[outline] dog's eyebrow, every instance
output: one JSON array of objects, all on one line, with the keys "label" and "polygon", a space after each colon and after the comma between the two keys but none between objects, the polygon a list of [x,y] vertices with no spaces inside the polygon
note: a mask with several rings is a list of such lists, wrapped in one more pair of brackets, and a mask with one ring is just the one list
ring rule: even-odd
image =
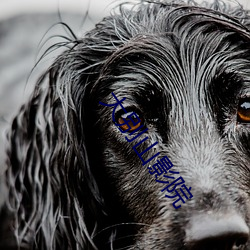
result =
[{"label": "dog's eyebrow", "polygon": [[[134,40],[125,46],[122,47],[110,56],[103,67],[102,76],[102,82],[99,86],[102,88],[110,88],[110,83],[112,80],[112,91],[119,89],[119,91],[124,91],[124,94],[134,94],[129,91],[134,91],[142,94],[144,92],[151,93],[158,90],[159,92],[166,91],[170,92],[172,89],[171,85],[176,81],[183,82],[184,80],[180,70],[181,66],[179,62],[177,53],[175,48],[175,44],[167,37],[161,38],[161,39],[151,36],[142,37],[142,40],[138,39]],[[170,84],[166,84],[167,81]]]},{"label": "dog's eyebrow", "polygon": [[241,72],[233,71],[228,71],[227,70],[220,72],[221,73],[215,75],[211,80],[211,84],[210,82],[211,87],[216,88],[220,88],[220,90],[224,91],[228,91],[232,89],[235,92],[243,87],[245,81],[243,77],[240,73]]}]

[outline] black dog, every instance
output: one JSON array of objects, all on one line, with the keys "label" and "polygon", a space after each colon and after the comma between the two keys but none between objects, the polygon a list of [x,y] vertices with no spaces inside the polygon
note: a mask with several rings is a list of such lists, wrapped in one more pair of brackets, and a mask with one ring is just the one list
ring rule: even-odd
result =
[{"label": "black dog", "polygon": [[[199,7],[189,1],[190,5],[180,1],[172,4],[142,2],[129,10],[122,6],[117,13],[105,19],[84,37],[71,42],[71,47],[60,56],[39,81],[31,99],[21,109],[20,114],[15,118],[9,135],[8,166],[6,177],[9,190],[9,199],[2,211],[2,249],[9,249],[134,249],[156,250],[197,249],[250,249],[249,236],[250,213],[250,19],[247,12],[240,7],[234,8],[215,1],[211,6]],[[165,185],[156,181],[148,172],[149,164],[144,166],[132,148],[137,143],[145,136],[149,137],[141,150],[156,142],[156,146],[145,155],[149,158],[159,151],[159,157],[168,156],[174,166],[172,170],[180,173],[188,187],[192,187],[192,198],[176,210],[171,204],[175,201],[167,198],[161,190]],[[112,92],[120,99],[126,97],[123,106],[140,117],[142,129],[148,128],[144,135],[129,143],[125,139],[126,133],[121,133],[112,121],[113,108],[100,105],[99,101],[109,104],[114,103]],[[115,118],[117,123],[128,118],[117,108]],[[149,165],[156,163],[157,157]]]}]

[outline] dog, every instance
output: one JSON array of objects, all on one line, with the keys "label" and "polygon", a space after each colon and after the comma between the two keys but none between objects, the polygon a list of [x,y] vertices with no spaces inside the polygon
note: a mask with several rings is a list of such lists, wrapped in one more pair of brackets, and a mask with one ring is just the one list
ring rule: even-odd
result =
[{"label": "dog", "polygon": [[[8,137],[6,184],[8,191],[7,199],[1,211],[1,249],[74,249],[95,250],[99,249],[190,250],[218,249],[223,250],[250,249],[249,235],[250,215],[250,16],[241,6],[234,7],[219,1],[212,2],[199,5],[192,1],[177,1],[171,2],[145,1],[132,5],[122,5],[110,16],[104,19],[83,37],[70,41],[66,50],[60,55],[39,80],[31,97],[13,120]],[[162,188],[167,185],[159,182],[147,170],[165,155],[173,164],[172,170],[180,173],[188,187],[192,187],[192,199],[185,200],[177,210],[173,206],[174,199],[166,198]],[[124,132],[115,125],[127,120],[130,112],[137,116],[142,130],[147,128],[145,134],[128,143],[126,137],[134,128]],[[149,158],[159,151],[159,155],[144,166],[133,149],[145,136],[149,137],[138,150],[142,151],[157,141],[153,148],[144,155]],[[126,98],[122,103],[128,114],[118,107],[115,111],[112,106],[105,106],[98,103],[115,104],[112,92],[119,100]],[[115,123],[111,120],[113,110]]]}]

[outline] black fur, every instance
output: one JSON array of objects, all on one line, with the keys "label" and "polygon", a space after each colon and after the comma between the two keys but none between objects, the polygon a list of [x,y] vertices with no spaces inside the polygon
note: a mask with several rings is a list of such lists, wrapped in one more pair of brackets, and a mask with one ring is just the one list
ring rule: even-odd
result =
[{"label": "black fur", "polygon": [[[84,37],[71,41],[71,47],[60,56],[38,82],[32,97],[22,108],[14,120],[9,134],[8,167],[6,174],[9,197],[5,207],[11,226],[8,230],[2,230],[9,236],[2,236],[3,249],[17,245],[22,249],[143,249],[149,250],[206,249],[203,247],[191,248],[188,231],[192,220],[196,215],[205,214],[219,215],[230,214],[239,216],[250,226],[250,167],[250,125],[237,121],[237,110],[240,100],[250,94],[250,17],[241,7],[232,7],[219,1],[199,7],[192,1],[185,2],[179,1],[171,4],[142,2],[129,9],[122,5],[112,16],[106,18]],[[111,91],[121,98],[125,97],[124,107],[139,114],[148,130],[146,134],[149,138],[143,148],[157,141],[157,147],[149,152],[148,157],[160,151],[160,157],[168,156],[174,164],[173,170],[178,171],[192,189],[193,198],[176,211],[171,200],[164,197],[162,184],[156,182],[131,147],[142,140],[142,136],[130,143],[112,122],[112,108],[101,106],[98,102],[113,103]],[[241,245],[242,249],[250,249],[247,239]],[[219,245],[209,249],[236,249]],[[156,158],[149,165],[156,163]]]}]

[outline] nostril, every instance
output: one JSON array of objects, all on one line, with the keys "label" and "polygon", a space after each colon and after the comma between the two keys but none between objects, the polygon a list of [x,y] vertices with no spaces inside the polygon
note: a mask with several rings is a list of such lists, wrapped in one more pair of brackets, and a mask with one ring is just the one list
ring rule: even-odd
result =
[{"label": "nostril", "polygon": [[240,247],[245,245],[247,243],[248,239],[248,235],[243,235],[241,236],[237,239],[235,240],[234,247],[236,249],[240,248]]},{"label": "nostril", "polygon": [[216,237],[203,239],[195,241],[191,241],[187,243],[188,249],[191,250],[237,250],[244,249],[244,247],[248,240],[248,236],[246,235],[237,234],[233,235],[231,234],[227,234],[229,235],[223,235]]},{"label": "nostril", "polygon": [[243,249],[249,238],[249,229],[246,224],[244,220],[240,216],[236,215],[202,215],[192,217],[186,231],[186,244],[190,250],[236,250]]}]

